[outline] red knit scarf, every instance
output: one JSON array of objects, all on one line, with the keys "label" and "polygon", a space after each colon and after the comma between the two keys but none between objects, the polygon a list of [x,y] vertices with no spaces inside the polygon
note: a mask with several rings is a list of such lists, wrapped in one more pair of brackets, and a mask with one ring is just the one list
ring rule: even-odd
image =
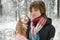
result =
[{"label": "red knit scarf", "polygon": [[46,19],[43,17],[40,17],[32,19],[31,23],[32,21],[33,23],[36,22],[43,25],[45,24],[41,22],[44,20],[45,23]]},{"label": "red knit scarf", "polygon": [[40,17],[32,19],[32,22],[39,22],[39,20],[43,17]]},{"label": "red knit scarf", "polygon": [[[31,29],[33,30],[35,28],[33,24],[34,22],[38,22],[40,26],[44,26],[46,22],[45,18],[43,17],[37,17],[39,18],[35,18],[31,20],[32,25],[31,23]],[[43,20],[44,20],[44,21],[43,22]],[[32,32],[33,32],[33,31],[32,30]]]}]

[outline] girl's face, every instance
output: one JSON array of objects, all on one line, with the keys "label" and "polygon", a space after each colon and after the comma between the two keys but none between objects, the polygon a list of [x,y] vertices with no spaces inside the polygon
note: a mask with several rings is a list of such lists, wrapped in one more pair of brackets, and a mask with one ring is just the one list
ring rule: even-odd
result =
[{"label": "girl's face", "polygon": [[38,9],[36,9],[32,8],[32,10],[31,14],[33,18],[37,18],[37,17],[41,16],[40,10]]},{"label": "girl's face", "polygon": [[29,20],[27,16],[25,15],[21,15],[21,21],[23,24],[27,24]]}]

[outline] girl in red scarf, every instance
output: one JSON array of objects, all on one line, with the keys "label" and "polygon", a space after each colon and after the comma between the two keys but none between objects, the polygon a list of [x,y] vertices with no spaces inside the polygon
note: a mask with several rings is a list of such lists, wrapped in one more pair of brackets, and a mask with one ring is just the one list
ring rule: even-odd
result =
[{"label": "girl in red scarf", "polygon": [[[31,22],[30,26],[31,24],[30,28],[31,27],[30,31],[28,32],[30,32],[29,39],[31,40],[51,40],[52,39],[53,40],[53,38],[55,34],[55,29],[53,25],[50,23],[52,22],[51,19],[46,16],[46,12],[45,3],[42,1],[35,1],[31,3],[30,6],[30,12],[32,16]],[[36,36],[37,35],[39,36]],[[39,39],[37,39],[37,38],[38,38]]]}]

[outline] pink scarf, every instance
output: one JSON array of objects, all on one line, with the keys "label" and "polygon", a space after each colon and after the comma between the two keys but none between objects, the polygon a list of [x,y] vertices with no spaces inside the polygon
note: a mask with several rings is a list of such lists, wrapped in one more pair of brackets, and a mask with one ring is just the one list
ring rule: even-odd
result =
[{"label": "pink scarf", "polygon": [[[43,17],[37,17],[39,18],[35,18],[31,20],[31,33],[34,33],[34,28],[35,28],[33,24],[35,22],[39,22],[37,24],[41,25],[39,26],[44,26],[46,22],[46,19]],[[42,28],[38,29],[38,30],[42,30],[40,29]]]}]

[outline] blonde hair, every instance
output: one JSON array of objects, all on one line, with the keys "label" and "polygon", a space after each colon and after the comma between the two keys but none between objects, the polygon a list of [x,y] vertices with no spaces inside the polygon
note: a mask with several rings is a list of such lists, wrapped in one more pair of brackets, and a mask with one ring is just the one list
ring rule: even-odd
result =
[{"label": "blonde hair", "polygon": [[23,26],[21,20],[20,16],[19,19],[19,20],[16,26],[16,29],[15,34],[19,33],[20,34],[26,36],[28,35],[26,35],[27,31]]}]

